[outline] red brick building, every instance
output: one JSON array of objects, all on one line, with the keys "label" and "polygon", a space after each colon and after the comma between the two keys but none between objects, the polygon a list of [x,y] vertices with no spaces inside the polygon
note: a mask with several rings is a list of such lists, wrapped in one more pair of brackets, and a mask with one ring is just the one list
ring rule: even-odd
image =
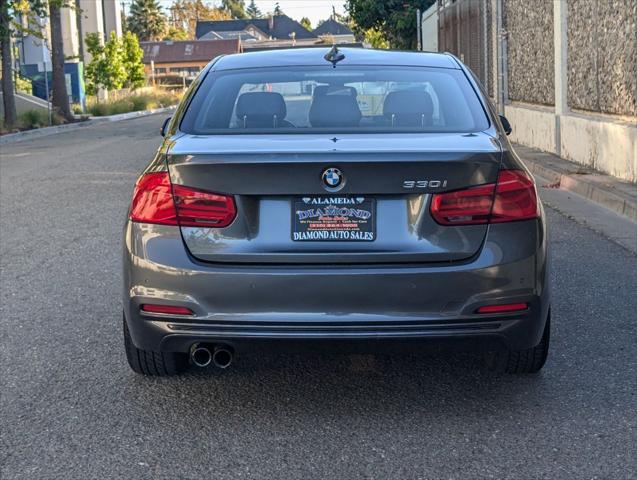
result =
[{"label": "red brick building", "polygon": [[202,68],[214,58],[220,55],[238,53],[242,51],[240,39],[230,39],[228,40],[208,40],[139,42],[144,52],[143,62],[145,66],[147,77],[159,80],[166,77],[180,77],[184,76],[189,79],[194,78]]}]

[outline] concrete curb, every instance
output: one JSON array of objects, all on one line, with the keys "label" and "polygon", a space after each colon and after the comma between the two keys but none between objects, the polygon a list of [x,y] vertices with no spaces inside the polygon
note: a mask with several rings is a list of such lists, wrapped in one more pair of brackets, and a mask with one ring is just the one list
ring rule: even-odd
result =
[{"label": "concrete curb", "polygon": [[25,140],[44,137],[56,134],[75,130],[103,122],[115,122],[157,114],[170,112],[175,110],[176,106],[162,108],[142,111],[130,112],[116,115],[100,117],[92,117],[88,120],[82,121],[75,123],[41,128],[0,136],[0,145],[15,143]]},{"label": "concrete curb", "polygon": [[515,150],[533,174],[550,181],[552,185],[577,194],[632,220],[637,221],[637,185],[621,181],[609,175],[605,175],[586,167],[570,162],[552,154],[516,144]]}]

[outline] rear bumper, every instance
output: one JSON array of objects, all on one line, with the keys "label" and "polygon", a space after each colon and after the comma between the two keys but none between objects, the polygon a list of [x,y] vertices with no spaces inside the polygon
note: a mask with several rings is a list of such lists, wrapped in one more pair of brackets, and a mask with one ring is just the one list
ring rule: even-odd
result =
[{"label": "rear bumper", "polygon": [[237,352],[242,353],[258,350],[298,351],[303,350],[362,352],[396,351],[400,352],[411,347],[418,349],[433,349],[444,348],[470,350],[491,350],[506,347],[526,348],[530,338],[535,338],[541,321],[532,319],[526,314],[513,318],[491,318],[480,321],[451,321],[392,322],[338,326],[329,325],[295,326],[272,323],[265,325],[246,324],[238,325],[199,323],[182,323],[159,321],[146,321],[143,328],[145,339],[157,339],[144,346],[163,351],[187,352],[193,343],[230,344]]},{"label": "rear bumper", "polygon": [[[192,258],[184,246],[178,228],[130,223],[126,226],[124,257],[124,310],[133,341],[139,348],[158,351],[187,351],[195,342],[228,343],[238,351],[284,346],[355,351],[401,349],[411,345],[460,345],[464,348],[489,349],[499,346],[516,349],[528,348],[539,343],[550,303],[547,282],[546,235],[542,220],[491,226],[484,246],[476,257],[461,263],[417,265],[262,266],[205,264]],[[487,304],[529,302],[529,309],[524,312],[486,316],[473,313],[478,307]],[[140,312],[140,305],[146,303],[186,306],[194,312],[193,317],[178,317]]]}]

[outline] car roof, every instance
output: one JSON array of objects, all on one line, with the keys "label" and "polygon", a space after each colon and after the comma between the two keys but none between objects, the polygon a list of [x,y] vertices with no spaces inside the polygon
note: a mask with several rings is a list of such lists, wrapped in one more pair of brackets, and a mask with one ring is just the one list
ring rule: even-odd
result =
[{"label": "car roof", "polygon": [[[323,57],[330,50],[331,46],[317,48],[295,48],[271,50],[227,55],[220,58],[213,64],[212,71],[267,67],[330,65]],[[358,48],[339,48],[339,52],[345,55],[344,59],[336,64],[345,66],[358,65],[373,65],[416,66],[460,69],[459,65],[455,58],[446,54],[427,52],[394,51]]]}]

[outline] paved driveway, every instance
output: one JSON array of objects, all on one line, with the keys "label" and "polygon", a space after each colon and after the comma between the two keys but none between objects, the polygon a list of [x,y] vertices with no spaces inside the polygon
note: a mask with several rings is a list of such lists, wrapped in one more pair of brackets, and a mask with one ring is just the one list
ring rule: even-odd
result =
[{"label": "paved driveway", "polygon": [[1,336],[1,475],[2,479],[175,478],[377,478],[604,478],[623,479],[636,477],[637,257],[549,207],[553,255],[553,352],[542,375],[525,377],[501,376],[487,372],[473,356],[419,358],[415,357],[334,356],[241,358],[225,373],[195,372],[177,378],[155,379],[136,376],[125,363],[120,328],[120,236],[134,180],[156,149],[162,117],[152,117],[84,128],[73,132],[0,147]]}]

